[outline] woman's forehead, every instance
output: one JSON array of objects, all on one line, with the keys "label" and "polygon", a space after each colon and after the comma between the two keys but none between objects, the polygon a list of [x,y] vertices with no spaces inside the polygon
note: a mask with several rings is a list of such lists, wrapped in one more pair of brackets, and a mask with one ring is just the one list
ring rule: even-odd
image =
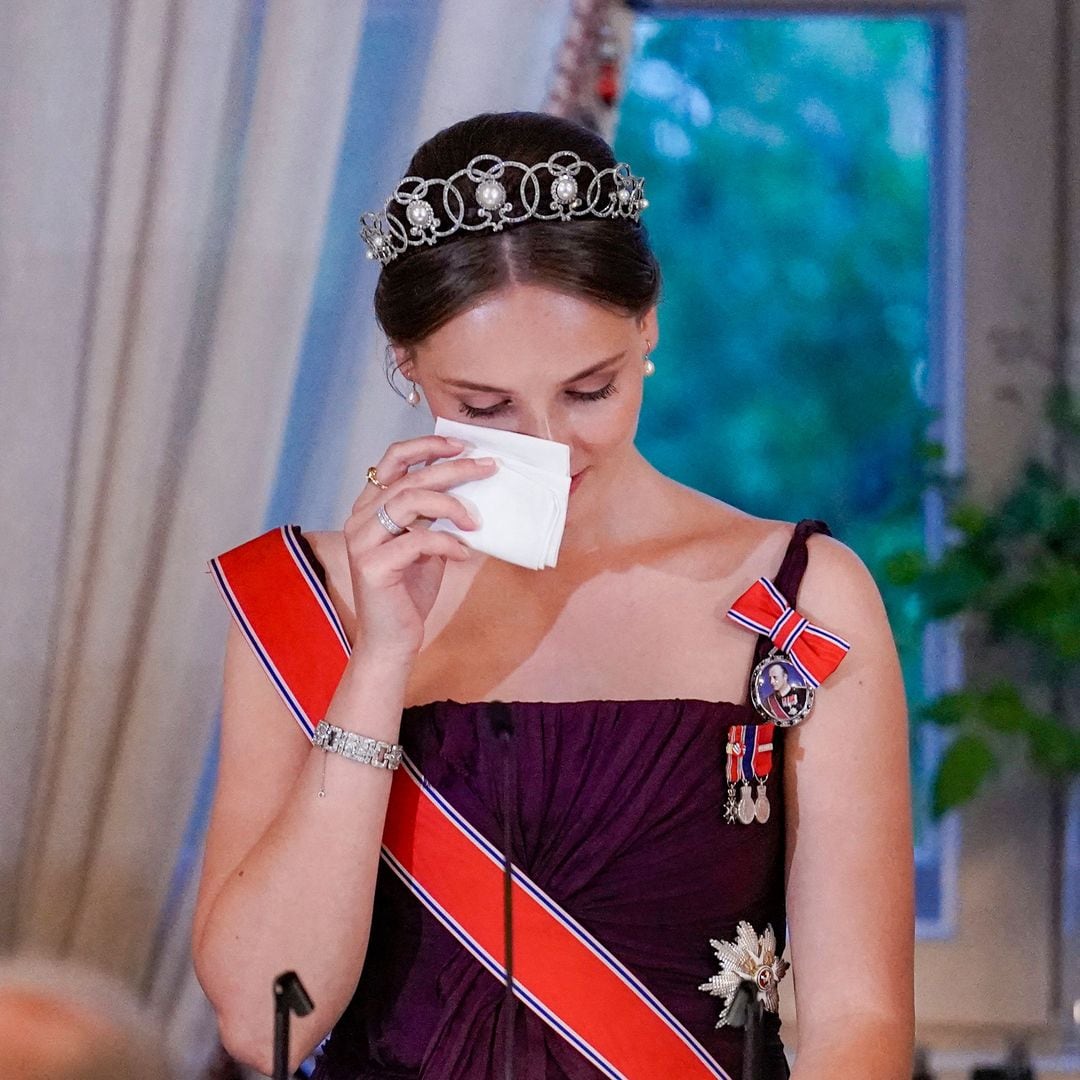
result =
[{"label": "woman's forehead", "polygon": [[623,351],[635,323],[633,316],[618,314],[594,302],[540,286],[516,285],[484,298],[481,302],[453,318],[417,346],[417,360],[439,368],[468,369],[470,378],[490,364],[493,371],[506,370],[507,364],[533,365],[542,356],[546,367],[567,367],[568,374]]}]

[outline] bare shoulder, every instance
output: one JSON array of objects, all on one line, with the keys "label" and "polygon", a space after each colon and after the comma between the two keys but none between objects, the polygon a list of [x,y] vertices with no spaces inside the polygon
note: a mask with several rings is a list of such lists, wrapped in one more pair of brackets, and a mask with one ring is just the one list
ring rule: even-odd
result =
[{"label": "bare shoulder", "polygon": [[[884,609],[876,582],[860,556],[847,545],[832,535],[819,532],[807,537],[808,564],[799,589],[799,607],[846,618],[878,618]],[[796,522],[755,516],[703,493],[671,482],[677,490],[673,495],[677,514],[688,524],[688,538],[714,542],[718,536],[723,539],[725,548],[737,558],[777,567],[796,527]]]},{"label": "bare shoulder", "polygon": [[867,644],[891,648],[893,643],[887,615],[878,585],[862,559],[852,549],[836,538],[822,534],[815,534],[807,539],[808,563],[799,594],[799,608],[809,619],[819,621],[845,638],[861,640]]},{"label": "bare shoulder", "polygon": [[663,515],[667,522],[679,522],[679,546],[683,551],[710,571],[710,576],[723,577],[749,574],[754,578],[777,567],[794,529],[794,523],[783,520],[756,516],[712,496],[666,478],[663,502]]},{"label": "bare shoulder", "polygon": [[[709,578],[748,581],[776,572],[797,525],[792,521],[755,516],[694,489],[669,481],[670,498],[665,500],[665,513],[684,523],[682,547]],[[856,639],[880,649],[892,649],[892,637],[880,591],[869,569],[857,553],[835,536],[816,532],[807,538],[808,564],[798,592],[798,608],[805,616],[847,638]]]}]

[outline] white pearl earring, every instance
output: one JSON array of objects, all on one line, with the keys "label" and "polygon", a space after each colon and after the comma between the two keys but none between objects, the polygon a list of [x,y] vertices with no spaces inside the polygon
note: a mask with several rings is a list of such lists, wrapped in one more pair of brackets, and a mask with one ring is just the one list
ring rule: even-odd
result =
[{"label": "white pearl earring", "polygon": [[656,372],[656,367],[650,356],[652,346],[650,341],[646,340],[646,349],[643,358],[643,369],[645,378],[651,376]]},{"label": "white pearl earring", "polygon": [[417,384],[413,382],[410,390],[406,398],[407,401],[410,406],[415,407],[420,403],[421,396],[417,388]]}]

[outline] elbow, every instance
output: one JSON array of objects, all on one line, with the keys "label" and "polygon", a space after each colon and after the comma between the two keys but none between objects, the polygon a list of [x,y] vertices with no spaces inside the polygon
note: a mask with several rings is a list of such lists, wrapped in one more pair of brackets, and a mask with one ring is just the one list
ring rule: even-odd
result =
[{"label": "elbow", "polygon": [[272,1049],[264,1044],[264,1040],[252,1037],[242,1026],[233,1023],[218,1011],[218,1028],[221,1045],[235,1062],[252,1069],[263,1076],[271,1076],[273,1072],[273,1058]]},{"label": "elbow", "polygon": [[[194,972],[215,1014],[221,1045],[234,1060],[267,1076],[273,1074],[274,1030],[275,1018],[270,976],[264,972],[234,971],[208,948],[204,940],[192,953]],[[320,985],[316,989],[316,1008],[306,1017],[294,1017],[290,1026],[290,1076],[317,1048],[347,1004],[351,986],[343,998]]]},{"label": "elbow", "polygon": [[[265,1076],[272,1076],[274,1068],[272,1031],[264,1028],[253,1030],[218,1013],[218,1026],[221,1045],[233,1060]],[[309,1045],[302,1032],[296,1031],[294,1026],[293,1036],[290,1040],[288,1075],[293,1076],[302,1063],[315,1051],[319,1041]]]},{"label": "elbow", "polygon": [[215,1013],[219,1040],[223,1048],[233,1060],[269,1077],[273,1073],[271,1030],[266,1024],[253,1026],[251,1019],[243,1008],[239,1008],[234,991],[219,982],[211,965],[196,948],[193,952],[193,964],[196,977]]},{"label": "elbow", "polygon": [[[210,992],[204,981],[203,988],[215,1012],[220,1043],[233,1060],[265,1076],[273,1075],[274,1027],[271,1001],[268,994],[257,1010],[253,1010],[251,1001],[238,1002],[234,999]],[[292,1076],[299,1067],[314,1051],[322,1037],[315,1034],[319,1018],[313,1016],[292,1022],[290,1037],[290,1056],[288,1075]],[[314,1019],[316,1026],[310,1024]]]}]

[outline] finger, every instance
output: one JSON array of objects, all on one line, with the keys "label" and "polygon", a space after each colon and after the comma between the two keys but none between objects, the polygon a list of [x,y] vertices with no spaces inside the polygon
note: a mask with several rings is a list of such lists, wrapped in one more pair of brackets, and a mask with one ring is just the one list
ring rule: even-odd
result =
[{"label": "finger", "polygon": [[463,440],[433,435],[392,443],[374,467],[375,475],[380,484],[375,484],[370,481],[363,487],[354,503],[353,513],[362,501],[371,502],[371,490],[381,491],[406,475],[413,465],[459,454],[467,445]]},{"label": "finger", "polygon": [[[420,489],[401,492],[383,504],[384,511],[394,524],[403,529],[417,530],[438,518],[446,519],[464,531],[475,530],[479,524],[461,500],[449,494]],[[345,526],[346,541],[351,550],[363,552],[397,539],[402,534],[391,531],[380,519],[377,511],[369,505],[350,517]]]},{"label": "finger", "polygon": [[389,446],[376,466],[376,472],[379,480],[385,484],[391,484],[405,475],[411,467],[422,463],[429,459],[438,459],[457,455],[466,448],[466,443],[461,440],[434,435],[396,442]]},{"label": "finger", "polygon": [[498,461],[492,457],[478,458],[461,457],[450,461],[445,461],[415,469],[395,483],[386,494],[387,498],[399,491],[417,488],[423,488],[431,490],[445,490],[466,482],[484,478],[494,474],[498,469]]},{"label": "finger", "polygon": [[422,488],[404,490],[396,493],[383,504],[387,514],[401,527],[408,528],[420,520],[434,521],[439,518],[447,519],[460,528],[470,530],[477,528],[479,523],[472,516],[469,510],[460,499],[452,495]]},{"label": "finger", "polygon": [[439,556],[455,561],[466,561],[470,555],[470,549],[461,541],[447,533],[427,530],[416,530],[394,539],[393,543],[384,544],[365,553],[358,567],[361,578],[367,586],[383,587],[397,583],[404,570],[421,558],[427,556]]},{"label": "finger", "polygon": [[352,506],[352,514],[371,513],[371,505],[379,501],[386,502],[399,491],[417,488],[425,488],[431,490],[445,490],[466,482],[487,477],[497,472],[498,464],[495,458],[457,458],[452,461],[444,461],[409,472],[383,490],[373,490],[371,485],[364,489]]}]

